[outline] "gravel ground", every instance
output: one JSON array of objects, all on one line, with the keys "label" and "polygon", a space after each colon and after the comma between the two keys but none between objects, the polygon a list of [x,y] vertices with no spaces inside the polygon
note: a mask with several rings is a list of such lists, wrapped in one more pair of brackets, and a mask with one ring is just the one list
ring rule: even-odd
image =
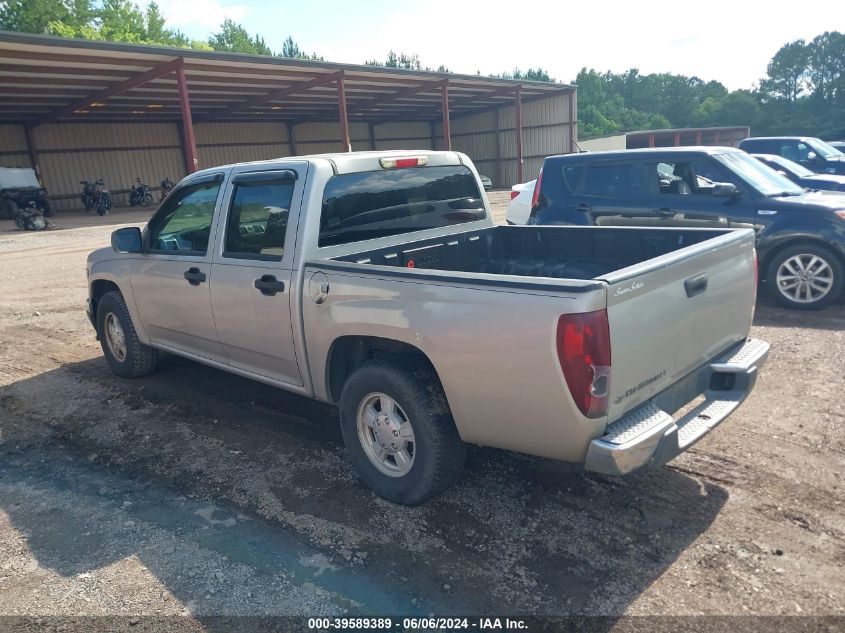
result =
[{"label": "gravel ground", "polygon": [[[60,215],[56,224],[81,228],[22,234],[0,224],[0,615],[60,616],[65,615],[180,615],[189,628],[207,616],[414,613],[597,615],[650,614],[845,615],[845,521],[843,517],[843,376],[845,372],[845,302],[818,313],[787,312],[761,296],[752,335],[772,342],[772,354],[752,396],[723,426],[665,468],[620,479],[588,474],[568,464],[473,447],[462,483],[421,508],[396,507],[376,497],[358,483],[345,457],[334,408],[173,357],[166,357],[156,375],[130,382],[111,375],[85,316],[84,256],[105,243],[116,222],[142,222],[148,212],[122,211],[105,218]],[[490,194],[500,222],[508,192]]]}]

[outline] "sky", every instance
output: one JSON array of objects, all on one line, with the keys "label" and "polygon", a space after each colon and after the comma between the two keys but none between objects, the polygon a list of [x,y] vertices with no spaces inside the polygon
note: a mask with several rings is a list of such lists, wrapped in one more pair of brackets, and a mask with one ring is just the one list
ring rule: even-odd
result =
[{"label": "sky", "polygon": [[842,0],[814,0],[805,4],[752,0],[710,0],[699,2],[601,0],[594,2],[580,2],[437,0],[406,1],[394,0],[329,0],[289,2],[278,0],[158,0],[169,25],[196,39],[205,39],[228,17],[244,25],[250,33],[261,34],[275,52],[289,34],[307,52],[316,52],[330,61],[359,64],[369,59],[385,60],[389,50],[418,54],[424,66],[435,68],[442,64],[457,73],[498,73],[540,66],[559,81],[572,82],[582,67],[621,72],[633,67],[643,73],[668,72],[719,80],[731,90],[753,87],[765,75],[768,62],[783,44],[801,38],[808,40],[830,29],[845,32],[845,9]]}]

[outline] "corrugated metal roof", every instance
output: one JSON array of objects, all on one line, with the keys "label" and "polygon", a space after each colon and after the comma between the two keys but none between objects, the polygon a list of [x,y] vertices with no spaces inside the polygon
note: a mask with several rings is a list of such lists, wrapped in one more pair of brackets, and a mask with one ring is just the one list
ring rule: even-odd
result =
[{"label": "corrugated metal roof", "polygon": [[[448,81],[451,115],[455,117],[509,104],[518,85],[525,102],[575,90],[572,86],[561,84],[291,59],[286,58],[62,38],[0,31],[0,91],[5,96],[0,104],[0,121],[34,124],[52,119],[60,121],[175,121],[182,117],[173,63],[182,58],[193,117],[196,121],[239,121],[250,120],[294,122],[336,120],[338,115],[337,77],[343,76],[349,121],[436,120],[441,116],[441,86]],[[119,93],[97,100],[97,94],[146,77],[150,78]]]}]

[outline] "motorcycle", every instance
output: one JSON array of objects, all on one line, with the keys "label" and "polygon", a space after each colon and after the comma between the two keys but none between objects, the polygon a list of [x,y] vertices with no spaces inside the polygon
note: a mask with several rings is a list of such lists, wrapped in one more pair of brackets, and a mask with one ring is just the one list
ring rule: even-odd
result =
[{"label": "motorcycle", "polygon": [[83,191],[81,197],[86,213],[95,208],[99,216],[106,215],[113,206],[112,196],[109,190],[105,189],[104,180],[101,178],[92,183],[85,181],[79,181],[83,186]]},{"label": "motorcycle", "polygon": [[143,183],[140,178],[136,178],[135,182],[136,184],[130,189],[129,196],[129,200],[130,206],[141,206],[146,207],[153,203],[153,197],[147,184]]},{"label": "motorcycle", "polygon": [[88,181],[79,181],[83,186],[83,191],[81,195],[81,199],[87,214],[96,205],[95,193],[95,184]]},{"label": "motorcycle", "polygon": [[27,230],[34,231],[46,229],[49,226],[56,226],[45,218],[42,209],[38,208],[33,200],[28,207],[19,210],[15,216],[15,223],[19,230]]},{"label": "motorcycle", "polygon": [[169,195],[170,191],[174,188],[175,184],[166,177],[161,182],[160,201],[162,201]]}]

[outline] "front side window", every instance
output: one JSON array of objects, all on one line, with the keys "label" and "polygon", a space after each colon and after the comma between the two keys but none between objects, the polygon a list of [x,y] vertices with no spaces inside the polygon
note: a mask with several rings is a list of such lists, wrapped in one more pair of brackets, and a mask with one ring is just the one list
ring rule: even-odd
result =
[{"label": "front side window", "polygon": [[325,186],[318,244],[323,247],[442,227],[484,219],[487,213],[473,173],[466,166],[434,166],[343,174],[332,177]]},{"label": "front side window", "polygon": [[687,160],[662,163],[657,164],[657,177],[661,194],[702,195],[711,195],[717,183],[731,183],[736,184],[727,171],[719,165],[705,160]]},{"label": "front side window", "polygon": [[150,221],[148,225],[150,252],[175,252],[186,255],[204,255],[207,251],[212,221],[221,182],[220,178],[179,188],[171,193]]},{"label": "front side window", "polygon": [[280,261],[284,253],[284,243],[295,182],[293,175],[251,174],[251,178],[236,179],[226,229],[223,257]]}]

